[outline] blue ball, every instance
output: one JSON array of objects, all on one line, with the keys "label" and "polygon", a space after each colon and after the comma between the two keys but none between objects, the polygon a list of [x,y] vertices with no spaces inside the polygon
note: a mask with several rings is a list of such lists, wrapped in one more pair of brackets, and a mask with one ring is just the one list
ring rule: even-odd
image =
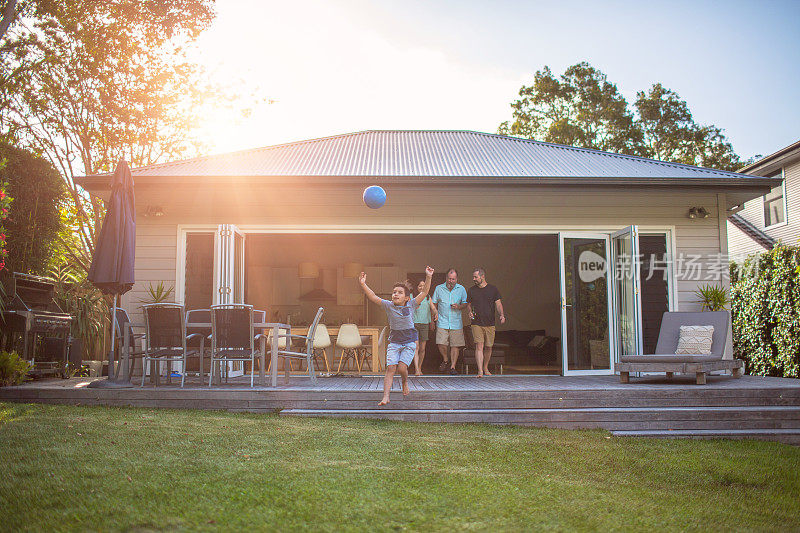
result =
[{"label": "blue ball", "polygon": [[377,209],[383,206],[386,201],[386,192],[381,186],[368,186],[363,193],[363,201],[370,209]]}]

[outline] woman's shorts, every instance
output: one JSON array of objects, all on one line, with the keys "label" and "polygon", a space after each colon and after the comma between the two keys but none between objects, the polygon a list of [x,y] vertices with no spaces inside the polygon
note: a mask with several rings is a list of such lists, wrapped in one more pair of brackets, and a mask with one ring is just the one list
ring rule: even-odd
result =
[{"label": "woman's shorts", "polygon": [[419,337],[419,341],[424,342],[429,340],[430,324],[426,323],[415,323],[414,325],[418,332]]}]

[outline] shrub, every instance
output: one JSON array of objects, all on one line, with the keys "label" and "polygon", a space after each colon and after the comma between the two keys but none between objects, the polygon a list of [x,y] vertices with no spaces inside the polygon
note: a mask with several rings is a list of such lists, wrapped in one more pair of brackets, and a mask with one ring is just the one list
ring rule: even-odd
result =
[{"label": "shrub", "polygon": [[6,261],[8,270],[41,275],[46,275],[49,266],[57,261],[58,247],[54,246],[64,226],[61,210],[66,201],[66,189],[63,179],[51,164],[40,156],[0,141],[0,158],[4,159],[6,164],[0,170],[0,181],[5,182],[4,192],[14,198],[13,210],[5,212],[9,219],[5,220],[8,256]]},{"label": "shrub", "polygon": [[731,264],[731,306],[734,355],[745,360],[748,374],[775,376],[800,377],[800,248],[778,244],[770,251],[748,257],[742,265]]},{"label": "shrub", "polygon": [[66,265],[51,269],[50,277],[55,280],[54,299],[61,309],[72,316],[71,336],[82,339],[84,348],[83,359],[91,359],[103,352],[105,329],[109,321],[110,312],[106,301],[100,291],[93,286],[86,278],[86,273],[75,270]]},{"label": "shrub", "polygon": [[31,369],[29,363],[21,358],[17,352],[8,352],[4,350],[0,352],[0,386],[8,386],[17,385],[26,380]]}]

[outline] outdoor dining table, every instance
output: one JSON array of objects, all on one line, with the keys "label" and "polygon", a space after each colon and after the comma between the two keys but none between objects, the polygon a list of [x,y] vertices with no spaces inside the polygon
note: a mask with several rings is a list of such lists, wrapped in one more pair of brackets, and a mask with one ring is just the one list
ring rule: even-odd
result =
[{"label": "outdoor dining table", "polygon": [[[279,337],[282,329],[284,333],[291,334],[291,325],[287,324],[268,322],[254,322],[253,325],[254,330],[264,330],[271,329],[272,331],[270,352],[271,362],[270,383],[272,387],[277,387],[277,358]],[[263,384],[265,377],[265,358],[264,349],[266,341],[262,339],[261,362],[259,370],[259,378]],[[187,331],[192,328],[207,329],[211,328],[211,322],[186,322]]]}]

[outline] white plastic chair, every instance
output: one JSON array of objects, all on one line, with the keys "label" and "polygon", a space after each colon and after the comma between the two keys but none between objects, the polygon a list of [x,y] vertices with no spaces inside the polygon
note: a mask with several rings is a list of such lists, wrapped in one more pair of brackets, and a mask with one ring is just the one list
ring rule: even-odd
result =
[{"label": "white plastic chair", "polygon": [[361,370],[358,359],[358,351],[363,347],[361,337],[356,324],[342,324],[339,329],[336,342],[336,346],[342,349],[342,351],[338,366],[337,373],[340,372],[344,362],[352,359],[353,363],[360,373]]},{"label": "white plastic chair", "polygon": [[327,356],[326,349],[332,346],[332,342],[327,327],[323,324],[318,324],[316,331],[315,329],[314,344],[314,355],[313,359],[316,367],[321,370],[321,365],[318,364],[318,360],[320,356],[320,352],[325,365],[326,372],[330,373],[330,369]]}]

